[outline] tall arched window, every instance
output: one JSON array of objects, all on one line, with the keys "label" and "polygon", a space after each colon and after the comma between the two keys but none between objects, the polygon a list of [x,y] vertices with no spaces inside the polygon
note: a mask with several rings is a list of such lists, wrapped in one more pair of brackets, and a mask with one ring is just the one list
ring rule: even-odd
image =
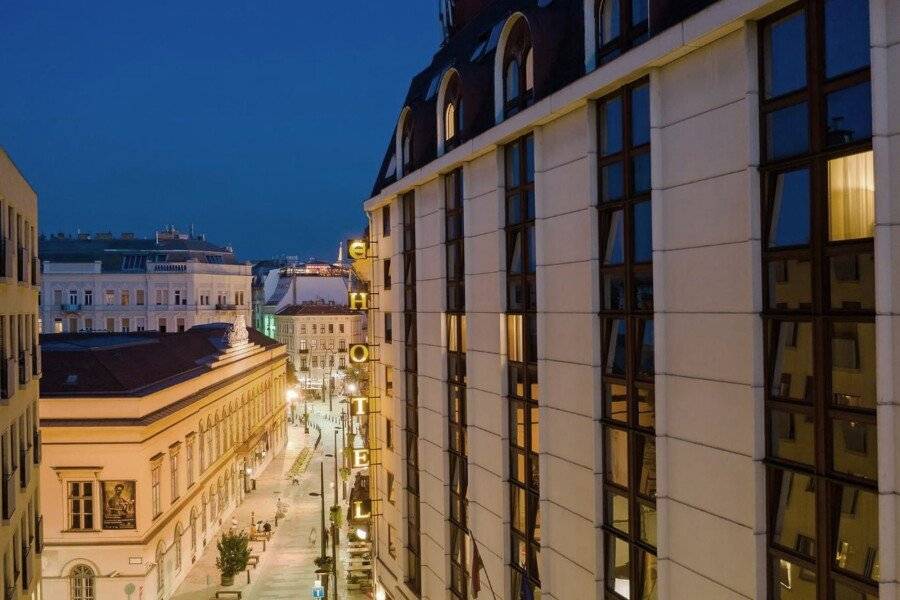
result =
[{"label": "tall arched window", "polygon": [[601,65],[615,58],[625,51],[645,41],[648,37],[648,0],[599,0],[596,9],[597,64]]},{"label": "tall arched window", "polygon": [[207,416],[207,453],[209,465],[215,462],[214,449],[214,440],[213,440],[215,432],[214,432],[212,420],[211,416]]},{"label": "tall arched window", "polygon": [[460,92],[459,76],[455,73],[451,75],[446,87],[444,98],[444,144],[445,150],[449,150],[455,147],[459,143],[462,126],[462,108]]},{"label": "tall arched window", "polygon": [[190,532],[191,550],[195,552],[197,545],[197,520],[198,516],[196,507],[192,507],[190,515],[190,525],[189,523]]},{"label": "tall arched window", "polygon": [[413,142],[412,119],[409,113],[404,120],[400,141],[402,173],[403,177],[412,171],[413,158],[412,155],[413,148],[412,146]]},{"label": "tall arched window", "polygon": [[176,526],[174,534],[174,549],[175,571],[178,572],[181,570],[182,562],[182,544],[183,530],[181,525],[179,522]]},{"label": "tall arched window", "polygon": [[70,594],[71,600],[95,600],[95,575],[92,569],[85,565],[77,565],[70,571]]},{"label": "tall arched window", "polygon": [[208,502],[206,493],[203,493],[202,498],[201,523],[201,530],[205,538],[207,531],[207,520]]},{"label": "tall arched window", "polygon": [[165,595],[165,585],[166,581],[165,576],[165,553],[162,540],[160,541],[157,547],[155,556],[157,568],[157,599],[162,600]]},{"label": "tall arched window", "polygon": [[519,18],[509,35],[504,53],[503,81],[504,91],[504,112],[506,117],[511,116],[530,106],[533,101],[534,73],[532,44],[527,22],[524,18]]},{"label": "tall arched window", "polygon": [[202,421],[201,421],[198,428],[199,430],[199,442],[200,464],[200,473],[206,470],[206,454],[205,439],[206,435]]}]

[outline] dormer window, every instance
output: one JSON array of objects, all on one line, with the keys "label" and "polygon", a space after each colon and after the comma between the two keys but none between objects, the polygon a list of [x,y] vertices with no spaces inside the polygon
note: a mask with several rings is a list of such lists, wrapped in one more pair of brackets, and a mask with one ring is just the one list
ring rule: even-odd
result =
[{"label": "dormer window", "polygon": [[597,64],[602,65],[621,55],[625,51],[644,42],[648,37],[648,0],[599,0],[596,7],[597,57]]},{"label": "dormer window", "polygon": [[508,38],[504,55],[504,113],[507,118],[532,105],[534,92],[534,80],[533,51],[527,23],[524,18],[519,18],[515,24]]},{"label": "dormer window", "polygon": [[404,122],[401,137],[400,147],[401,155],[402,175],[404,176],[411,172],[412,168],[412,125],[410,116],[408,114]]},{"label": "dormer window", "polygon": [[444,144],[445,150],[451,149],[458,145],[462,128],[462,107],[460,93],[459,76],[454,73],[450,76],[444,96],[444,109],[443,113],[444,121]]}]

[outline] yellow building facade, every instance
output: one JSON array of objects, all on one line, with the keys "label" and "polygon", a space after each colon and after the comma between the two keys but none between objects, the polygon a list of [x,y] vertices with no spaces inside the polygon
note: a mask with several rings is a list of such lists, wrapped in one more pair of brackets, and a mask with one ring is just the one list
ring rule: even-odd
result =
[{"label": "yellow building facade", "polygon": [[41,363],[37,333],[38,319],[37,313],[40,273],[36,256],[37,196],[4,151],[0,148],[0,452],[2,459],[0,541],[2,586],[6,600],[41,598],[40,582],[41,524],[37,471],[41,456],[38,426],[38,394]]}]

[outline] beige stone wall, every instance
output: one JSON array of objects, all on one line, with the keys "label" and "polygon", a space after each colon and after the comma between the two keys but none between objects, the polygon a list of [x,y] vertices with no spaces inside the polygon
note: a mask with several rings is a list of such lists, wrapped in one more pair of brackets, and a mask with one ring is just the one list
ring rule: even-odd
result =
[{"label": "beige stone wall", "polygon": [[[8,155],[0,148],[0,245],[0,331],[0,368],[3,372],[2,382],[9,382],[0,392],[0,432],[2,439],[4,470],[12,480],[10,489],[15,509],[0,526],[0,553],[9,562],[0,568],[0,586],[14,589],[13,598],[27,598],[39,591],[41,572],[36,538],[39,534],[38,517],[41,511],[38,489],[38,470],[35,460],[38,411],[38,390],[40,374],[40,351],[37,338],[39,272],[36,268],[35,250],[37,246],[37,197]],[[21,556],[21,546],[29,547],[30,567],[25,571],[17,558],[14,577],[13,556]],[[10,463],[13,453],[16,468]],[[27,476],[23,487],[22,472]]]}]

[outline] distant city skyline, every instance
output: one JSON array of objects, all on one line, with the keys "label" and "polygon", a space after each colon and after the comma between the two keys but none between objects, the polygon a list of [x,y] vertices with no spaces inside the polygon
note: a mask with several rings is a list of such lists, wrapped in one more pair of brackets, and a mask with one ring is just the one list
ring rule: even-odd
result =
[{"label": "distant city skyline", "polygon": [[[436,3],[407,0],[389,5],[364,3],[328,4],[279,1],[259,7],[201,0],[187,4],[164,1],[151,6],[127,5],[105,0],[78,6],[41,1],[10,5],[0,25],[0,52],[4,57],[4,89],[16,91],[0,96],[0,141],[39,196],[39,227],[42,234],[109,231],[147,236],[170,222],[185,230],[192,223],[213,242],[232,245],[242,259],[252,260],[301,250],[316,257],[332,258],[339,241],[358,233],[366,226],[361,204],[368,195],[401,107],[409,78],[441,45]],[[335,42],[346,50],[333,52]]]}]

